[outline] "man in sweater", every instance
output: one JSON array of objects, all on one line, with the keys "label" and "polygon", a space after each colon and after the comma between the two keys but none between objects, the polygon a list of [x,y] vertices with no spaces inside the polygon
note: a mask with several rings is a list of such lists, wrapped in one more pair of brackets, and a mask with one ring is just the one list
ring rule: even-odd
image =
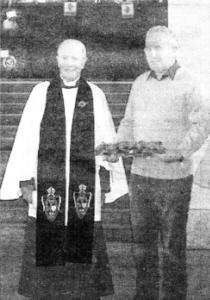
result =
[{"label": "man in sweater", "polygon": [[[150,70],[139,76],[133,83],[124,118],[119,126],[118,137],[118,142],[161,142],[166,151],[162,154],[155,154],[151,156],[144,156],[134,157],[132,162],[130,183],[131,214],[133,238],[133,251],[137,269],[136,290],[135,300],[157,300],[161,294],[161,300],[186,300],[187,288],[186,257],[186,229],[193,176],[192,176],[190,156],[203,144],[210,131],[210,107],[209,98],[201,87],[195,76],[179,65],[176,58],[178,45],[174,35],[166,26],[157,26],[152,28],[147,32],[146,39],[145,54]],[[160,291],[159,257],[158,246],[160,240],[163,248],[162,279],[162,285]]]},{"label": "man in sweater", "polygon": [[[102,157],[95,155],[95,148],[102,143],[114,143],[116,138],[115,129],[105,96],[101,89],[84,79],[81,74],[87,60],[85,47],[80,41],[71,39],[64,41],[59,45],[57,53],[58,70],[52,80],[43,82],[35,86],[30,95],[22,116],[1,188],[1,200],[9,200],[18,198],[19,186],[22,197],[29,203],[29,215],[25,237],[25,248],[19,287],[19,294],[34,300],[97,300],[114,292],[101,220],[101,204],[102,194],[106,193],[106,201],[111,202],[127,193],[125,174],[123,168],[122,162],[114,165],[104,161]],[[110,184],[103,181],[103,177],[98,177],[103,172],[110,180]],[[104,168],[110,173],[110,178],[104,170]]]}]

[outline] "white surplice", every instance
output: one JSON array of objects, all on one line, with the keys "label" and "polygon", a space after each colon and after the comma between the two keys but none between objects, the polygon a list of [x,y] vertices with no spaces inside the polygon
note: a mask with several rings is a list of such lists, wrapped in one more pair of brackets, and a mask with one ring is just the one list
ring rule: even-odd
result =
[{"label": "white surplice", "polygon": [[[26,104],[18,129],[11,154],[7,166],[1,188],[1,200],[10,200],[17,199],[20,195],[19,182],[34,178],[37,185],[37,162],[39,142],[39,134],[41,121],[45,110],[46,98],[47,90],[50,82],[46,81],[36,85],[32,91]],[[101,221],[101,195],[99,171],[101,165],[111,172],[110,180],[111,192],[106,194],[106,203],[112,202],[128,193],[128,188],[122,160],[116,163],[109,163],[105,161],[100,156],[96,156],[96,176],[95,199],[95,221]],[[116,142],[116,134],[111,114],[104,94],[100,88],[93,84],[88,82],[91,88],[93,94],[93,98],[95,122],[95,148],[102,143],[112,143]],[[65,224],[67,224],[68,208],[68,201],[69,169],[71,127],[77,92],[79,88],[67,89],[62,89],[64,101],[66,118],[66,128],[67,132],[66,137],[67,146],[66,157],[66,197],[65,201],[66,209]],[[36,217],[37,201],[37,189],[33,193],[33,203],[29,204],[29,216]]]}]

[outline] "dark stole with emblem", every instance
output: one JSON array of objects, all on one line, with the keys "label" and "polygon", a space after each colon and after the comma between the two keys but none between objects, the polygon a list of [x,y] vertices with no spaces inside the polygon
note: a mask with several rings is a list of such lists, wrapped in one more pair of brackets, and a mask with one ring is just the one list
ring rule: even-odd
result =
[{"label": "dark stole with emblem", "polygon": [[[79,81],[71,131],[70,166],[69,201],[68,223],[65,227],[66,166],[66,126],[64,102],[61,86],[60,78],[55,77],[50,83],[47,93],[46,105],[40,129],[40,140],[38,156],[37,184],[38,196],[36,231],[36,266],[61,266],[67,263],[92,263],[92,257],[94,226],[95,180],[95,138],[94,134],[95,130],[94,117],[93,97],[91,89],[87,82],[81,77]],[[57,198],[61,200],[60,207],[57,216],[53,222],[48,220],[43,210],[43,199],[50,187],[53,189]],[[92,195],[89,208],[84,218],[79,218],[76,212],[73,194],[78,193],[80,184],[86,186],[87,193]]]}]

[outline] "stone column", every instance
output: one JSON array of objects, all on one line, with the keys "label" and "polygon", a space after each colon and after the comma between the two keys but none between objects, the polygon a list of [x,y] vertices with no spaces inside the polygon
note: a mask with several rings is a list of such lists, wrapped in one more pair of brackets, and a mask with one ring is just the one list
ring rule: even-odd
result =
[{"label": "stone column", "polygon": [[178,38],[180,42],[181,47],[180,52],[179,59],[182,64],[194,71],[200,76],[210,90],[210,22],[210,0],[168,0],[169,27],[174,31]]},{"label": "stone column", "polygon": [[[179,62],[197,74],[210,93],[210,0],[168,0],[169,28],[174,31],[178,38],[181,46],[179,56]],[[210,180],[209,185],[206,179],[206,173],[210,172],[210,144],[208,141],[194,156],[195,173],[190,211],[188,226],[188,248],[201,248],[210,249]],[[210,179],[210,175],[207,177]],[[204,181],[206,185],[204,187]]]}]

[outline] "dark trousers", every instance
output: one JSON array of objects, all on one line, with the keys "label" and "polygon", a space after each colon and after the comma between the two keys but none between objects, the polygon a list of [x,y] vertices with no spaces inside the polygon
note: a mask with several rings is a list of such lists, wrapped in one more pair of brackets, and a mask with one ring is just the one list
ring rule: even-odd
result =
[{"label": "dark trousers", "polygon": [[[191,176],[182,179],[172,180],[166,180],[143,177],[138,175],[131,174],[130,181],[131,212],[131,216],[133,239],[133,251],[137,272],[135,300],[155,300],[159,299],[163,300],[186,300],[187,290],[186,249],[186,230],[193,177]],[[160,265],[159,250],[159,241],[161,241],[163,251],[162,260],[162,266]],[[160,266],[162,270],[162,283],[160,286]]]}]

